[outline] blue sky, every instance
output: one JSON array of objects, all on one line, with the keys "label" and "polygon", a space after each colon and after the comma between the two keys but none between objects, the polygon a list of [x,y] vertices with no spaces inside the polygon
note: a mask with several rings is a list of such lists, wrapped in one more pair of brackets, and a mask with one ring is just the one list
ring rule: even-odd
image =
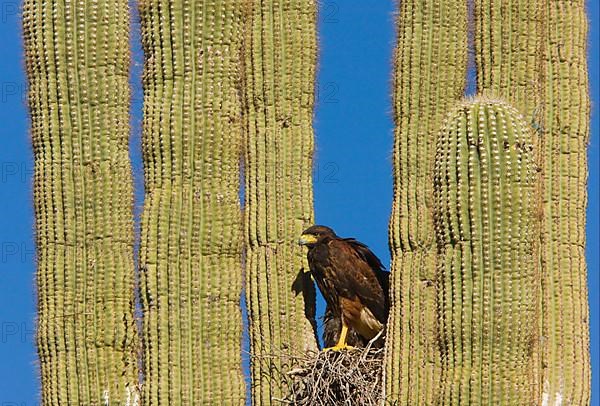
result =
[{"label": "blue sky", "polygon": [[[394,41],[393,13],[395,1],[323,0],[319,24],[320,50],[317,105],[315,119],[316,140],[315,167],[315,209],[317,222],[332,225],[341,236],[354,236],[367,243],[388,265],[387,229],[392,197],[391,157],[393,129],[390,100],[390,83],[391,59]],[[1,2],[0,35],[2,39],[2,57],[0,61],[0,120],[2,124],[0,156],[0,291],[0,405],[30,406],[38,404],[39,398],[37,363],[34,342],[35,311],[34,256],[32,194],[32,155],[29,140],[19,16],[20,1]],[[599,80],[592,80],[593,117],[590,147],[590,185],[588,215],[588,247],[599,246],[600,189],[599,184],[600,124],[598,108],[600,97]],[[600,299],[599,250],[588,249],[589,280],[591,295],[590,304],[591,309],[594,404],[600,404],[600,330]],[[133,85],[134,93],[132,109],[132,161],[136,170],[137,210],[141,207],[141,167],[139,149],[141,102],[139,76],[142,60],[139,43],[133,39]],[[591,33],[590,78],[600,78],[599,49],[600,6],[596,0],[590,3]]]}]

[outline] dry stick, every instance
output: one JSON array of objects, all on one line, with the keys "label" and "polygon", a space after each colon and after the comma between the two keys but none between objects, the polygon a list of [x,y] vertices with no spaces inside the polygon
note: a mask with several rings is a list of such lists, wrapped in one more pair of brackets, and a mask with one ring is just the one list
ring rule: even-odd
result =
[{"label": "dry stick", "polygon": [[280,377],[289,389],[289,394],[285,397],[271,398],[283,403],[304,404],[378,404],[381,399],[381,373],[383,353],[383,349],[365,349],[350,351],[313,353],[305,356],[295,357],[291,361],[299,366],[295,367]]}]

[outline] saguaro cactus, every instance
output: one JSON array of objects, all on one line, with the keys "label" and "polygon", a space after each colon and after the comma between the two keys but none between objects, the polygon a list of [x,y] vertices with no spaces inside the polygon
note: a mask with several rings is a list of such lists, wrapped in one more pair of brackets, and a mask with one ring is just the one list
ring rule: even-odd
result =
[{"label": "saguaro cactus", "polygon": [[185,0],[145,0],[140,3],[145,64],[143,80],[144,92],[143,154],[145,170],[145,204],[142,222],[141,250],[144,360],[143,405],[244,404],[245,388],[241,367],[241,346],[242,324],[240,306],[242,283],[242,223],[239,199],[239,172],[242,143],[241,56],[246,3],[238,0],[189,1]]},{"label": "saguaro cactus", "polygon": [[552,0],[545,2],[547,32],[544,38],[545,46],[544,120],[542,131],[543,220],[541,236],[541,243],[543,278],[543,321],[541,330],[545,346],[542,356],[543,368],[543,396],[548,405],[585,405],[590,403],[591,378],[589,346],[589,316],[585,251],[585,235],[587,192],[587,147],[589,136],[590,105],[587,63],[587,20],[584,0],[565,1]]},{"label": "saguaro cactus", "polygon": [[466,103],[451,113],[439,135],[435,171],[435,208],[438,251],[438,297],[440,341],[442,366],[440,399],[435,403],[442,405],[458,404],[539,405],[539,372],[535,354],[539,349],[538,330],[540,281],[536,246],[538,241],[536,180],[537,168],[534,162],[532,131],[517,111],[502,102],[484,99]]},{"label": "saguaro cactus", "polygon": [[[386,399],[398,405],[462,404],[588,404],[590,396],[589,330],[585,257],[585,217],[590,100],[588,90],[584,0],[474,0],[474,39],[479,93],[488,97],[461,104],[467,71],[467,0],[402,0],[397,23],[398,39],[394,62],[394,203],[389,228],[392,259],[391,307],[384,365]],[[316,0],[141,0],[140,9],[145,57],[143,151],[146,196],[142,222],[140,258],[143,317],[143,405],[244,404],[246,387],[241,370],[242,326],[240,300],[245,276],[249,321],[253,404],[269,404],[282,393],[273,372],[284,368],[285,357],[317,348],[314,327],[314,287],[306,282],[304,254],[294,240],[313,219],[312,192],[313,114],[316,48]],[[139,404],[138,339],[134,319],[132,178],[128,154],[128,7],[125,1],[24,0],[23,23],[35,165],[34,194],[38,256],[38,351],[40,356],[43,405]],[[244,176],[245,212],[241,215],[240,177]],[[489,98],[499,96],[510,104]]]},{"label": "saguaro cactus", "polygon": [[252,360],[252,394],[254,405],[271,404],[272,397],[280,396],[279,384],[272,376],[273,369],[280,369],[284,358],[278,356],[288,354],[301,354],[310,349],[317,349],[312,324],[305,318],[305,308],[310,309],[311,303],[304,303],[302,296],[292,291],[302,279],[305,253],[295,244],[301,232],[312,220],[312,168],[313,134],[312,124],[316,59],[316,2],[312,0],[254,0],[246,48],[245,88],[246,96],[245,212],[247,253],[246,258],[246,288],[249,317]]},{"label": "saguaro cactus", "polygon": [[138,381],[136,331],[133,315],[134,276],[133,251],[132,175],[128,156],[129,50],[129,15],[126,1],[89,0],[82,2],[25,0],[23,12],[23,26],[28,83],[28,95],[35,166],[34,179],[34,201],[36,222],[38,307],[37,343],[41,369],[43,405],[67,405],[133,404],[138,401],[137,386]]},{"label": "saguaro cactus", "polygon": [[[587,177],[586,146],[589,129],[589,104],[586,56],[586,22],[583,1],[474,0],[474,39],[479,94],[501,96],[516,107],[530,125],[536,164],[541,169],[536,195],[540,225],[535,234],[541,306],[533,320],[539,320],[537,336],[526,330],[515,348],[521,355],[526,341],[530,340],[536,379],[529,395],[513,385],[505,394],[520,403],[527,402],[589,404],[590,367],[589,362],[589,334],[585,260],[585,190]],[[429,180],[420,178],[431,168],[430,143],[419,132],[419,125],[436,132],[439,123],[430,112],[444,112],[451,103],[415,104],[413,100],[427,100],[429,82],[437,93],[452,88],[452,83],[442,88],[430,79],[458,61],[462,68],[462,53],[446,45],[442,59],[432,52],[442,42],[429,35],[423,44],[418,42],[431,26],[432,18],[427,9],[442,9],[449,22],[436,24],[450,45],[455,38],[453,27],[463,25],[450,11],[461,7],[466,1],[433,6],[427,2],[403,1],[401,6],[395,78],[401,78],[394,85],[397,129],[395,152],[395,196],[390,232],[394,286],[386,362],[386,394],[402,404],[431,404],[432,399],[450,403],[465,398],[464,388],[474,384],[461,380],[461,369],[454,367],[476,359],[463,346],[470,339],[457,317],[459,309],[452,307],[470,285],[457,290],[462,280],[461,268],[445,269],[454,263],[440,263],[437,285],[443,288],[436,303],[441,313],[440,326],[431,323],[432,308],[425,292],[438,258],[430,253],[432,229],[427,202]],[[439,396],[423,384],[435,369],[435,346],[428,345],[438,329],[441,338],[443,387]],[[514,315],[521,320],[529,311],[532,297],[526,296],[522,313]],[[493,302],[496,291],[482,291],[482,302]],[[497,387],[490,390],[484,398],[497,403]],[[527,279],[516,284],[529,292],[532,288]],[[524,366],[521,379],[529,382],[530,372]],[[421,387],[420,398],[412,394],[415,387]],[[477,363],[487,362],[483,353],[478,355]],[[491,249],[492,241],[484,244],[484,249]],[[459,69],[458,79],[465,73]],[[421,354],[433,354],[425,359]]]},{"label": "saguaro cactus", "polygon": [[535,142],[542,177],[540,250],[542,278],[542,313],[540,332],[542,345],[543,393],[545,405],[572,404],[583,405],[589,403],[590,384],[589,332],[585,251],[585,218],[587,171],[587,146],[589,130],[589,102],[586,53],[587,27],[584,1],[477,0],[475,9],[477,22],[476,47],[479,88],[481,92],[491,92],[509,100],[531,123],[537,135]]},{"label": "saguaro cactus", "polygon": [[440,358],[437,341],[436,276],[436,246],[433,217],[433,165],[436,137],[443,119],[448,110],[462,99],[466,77],[467,55],[467,3],[463,0],[449,0],[441,2],[407,0],[400,2],[400,11],[397,22],[398,38],[394,61],[393,106],[396,126],[394,152],[394,197],[390,227],[390,248],[392,256],[391,303],[385,364],[386,398],[401,405],[433,405],[439,384]]}]

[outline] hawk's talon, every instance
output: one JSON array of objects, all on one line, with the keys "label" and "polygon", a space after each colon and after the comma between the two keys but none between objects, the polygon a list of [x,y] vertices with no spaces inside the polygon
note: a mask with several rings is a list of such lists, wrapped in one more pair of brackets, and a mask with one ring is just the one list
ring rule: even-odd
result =
[{"label": "hawk's talon", "polygon": [[348,326],[344,323],[342,321],[342,328],[341,330],[339,339],[336,345],[332,347],[325,348],[324,347],[323,352],[332,351],[350,350],[349,351],[356,349],[355,348],[346,344],[346,339],[348,330]]},{"label": "hawk's talon", "polygon": [[321,351],[325,352],[332,351],[338,352],[344,350],[352,351],[357,349],[357,348],[352,346],[346,345],[342,346],[336,345],[332,347],[329,347],[325,348]]}]

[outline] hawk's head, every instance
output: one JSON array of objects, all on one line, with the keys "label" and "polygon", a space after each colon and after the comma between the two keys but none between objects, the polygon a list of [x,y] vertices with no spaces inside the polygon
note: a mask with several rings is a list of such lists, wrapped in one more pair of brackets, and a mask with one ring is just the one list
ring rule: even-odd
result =
[{"label": "hawk's head", "polygon": [[304,230],[298,241],[298,244],[308,246],[306,247],[311,248],[315,245],[327,238],[335,238],[337,237],[334,231],[330,228],[325,226],[319,225],[314,225]]}]

